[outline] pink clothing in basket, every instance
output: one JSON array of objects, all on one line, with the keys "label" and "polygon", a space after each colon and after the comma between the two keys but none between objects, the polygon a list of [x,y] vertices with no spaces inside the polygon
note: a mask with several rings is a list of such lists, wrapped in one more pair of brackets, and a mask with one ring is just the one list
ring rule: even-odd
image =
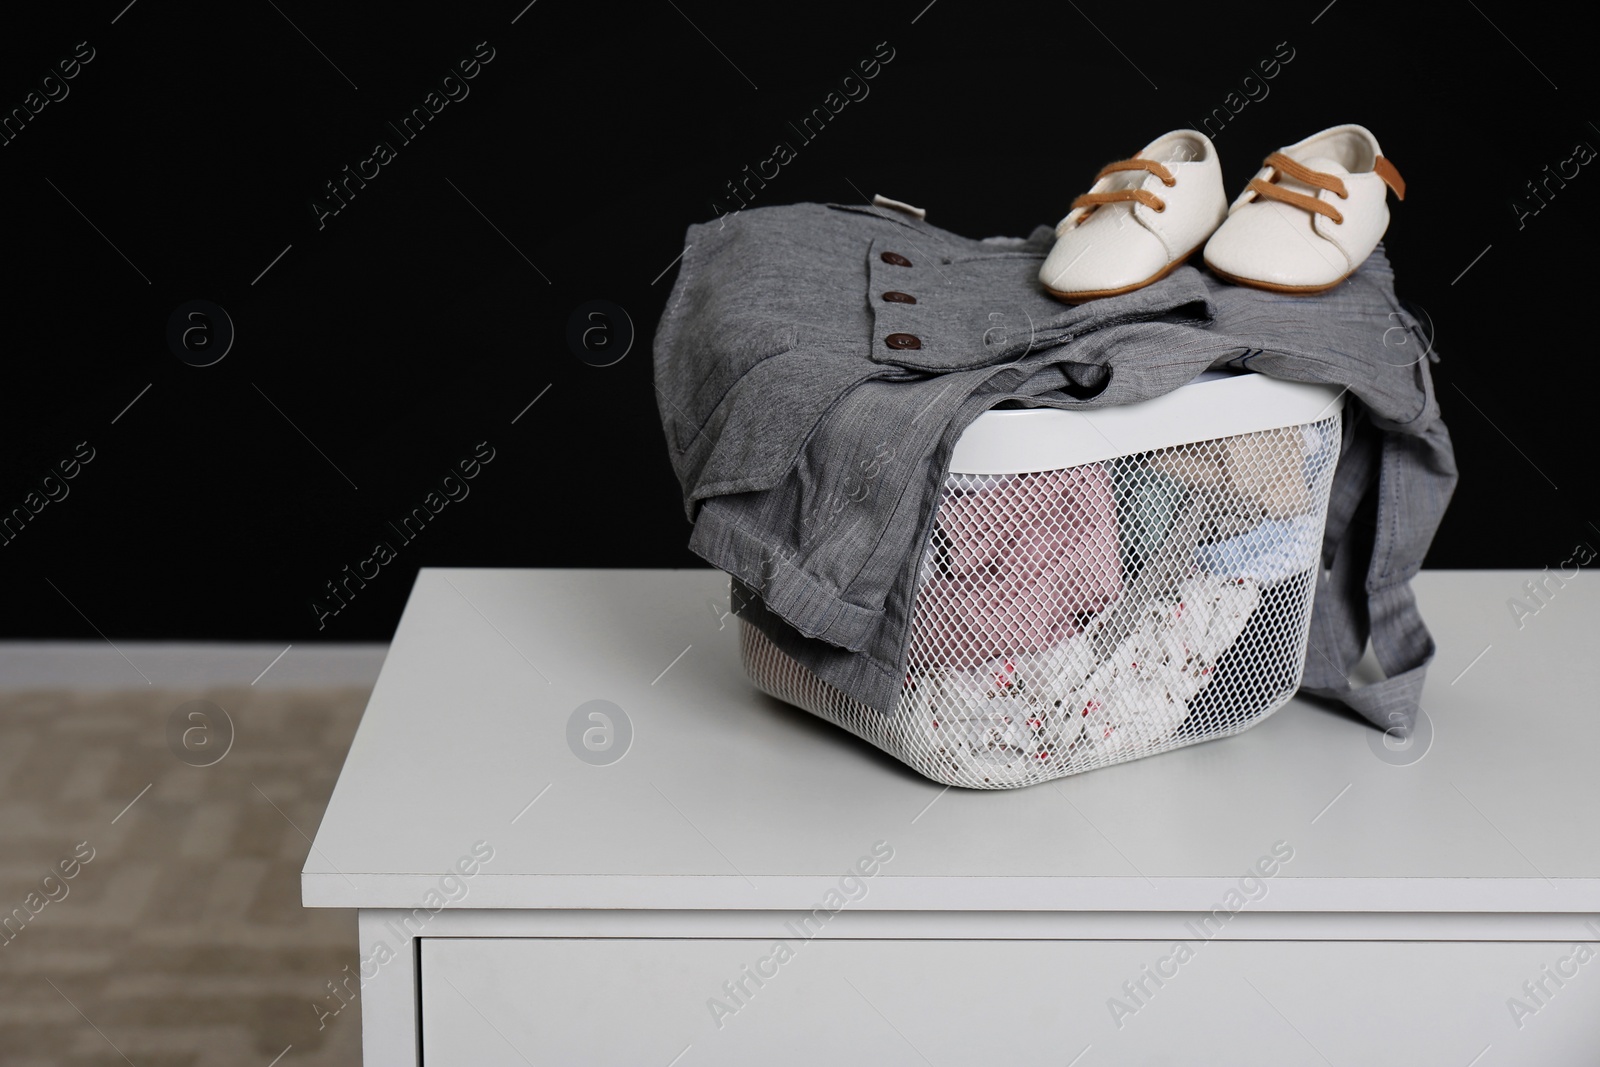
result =
[{"label": "pink clothing in basket", "polygon": [[1122,572],[1111,476],[1102,465],[1096,464],[1060,470],[1011,476],[967,476],[964,491],[947,491],[939,510],[916,607],[911,662],[913,669],[946,668],[964,669],[1004,656],[1046,650],[1079,632],[1088,618],[1105,608],[1122,590]]}]

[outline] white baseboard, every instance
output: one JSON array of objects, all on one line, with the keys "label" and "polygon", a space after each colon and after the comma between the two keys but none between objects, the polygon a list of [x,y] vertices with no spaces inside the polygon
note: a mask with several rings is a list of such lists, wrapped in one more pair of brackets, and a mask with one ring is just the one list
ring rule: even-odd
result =
[{"label": "white baseboard", "polygon": [[288,646],[255,644],[139,642],[118,642],[116,646],[103,642],[0,642],[0,691],[49,689],[114,690],[138,688],[189,689],[236,685],[278,689],[373,686],[387,650],[387,644],[311,644]]}]

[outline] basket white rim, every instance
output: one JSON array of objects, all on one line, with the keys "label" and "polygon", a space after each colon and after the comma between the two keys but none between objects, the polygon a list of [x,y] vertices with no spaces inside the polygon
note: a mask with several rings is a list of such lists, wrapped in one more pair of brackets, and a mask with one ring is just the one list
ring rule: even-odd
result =
[{"label": "basket white rim", "polygon": [[1256,373],[1207,372],[1181,388],[1142,403],[1083,410],[1047,408],[988,410],[968,425],[954,447],[949,464],[949,473],[986,475],[1013,474],[1062,469],[1167,447],[1315,422],[1343,408],[1344,391],[1328,385],[1287,381]]}]

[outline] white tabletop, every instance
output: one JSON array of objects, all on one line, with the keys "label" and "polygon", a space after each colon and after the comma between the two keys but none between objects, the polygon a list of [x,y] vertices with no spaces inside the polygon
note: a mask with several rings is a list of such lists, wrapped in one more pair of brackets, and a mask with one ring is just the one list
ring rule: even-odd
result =
[{"label": "white tabletop", "polygon": [[[758,693],[741,672],[725,576],[712,570],[424,570],[418,579],[302,874],[307,906],[415,908],[477,841],[494,850],[452,906],[477,908],[808,909],[880,840],[894,850],[855,909],[1132,911],[1208,909],[1280,841],[1294,850],[1255,911],[1588,912],[1600,910],[1600,582],[1592,573],[1548,587],[1543,607],[1519,625],[1506,604],[1532,575],[1515,572],[1430,572],[1415,580],[1418,599],[1440,648],[1422,702],[1433,732],[1424,753],[1380,754],[1377,729],[1328,705],[1298,699],[1245,734],[1024,789],[986,793],[938,786],[831,724]],[[622,759],[600,767],[579,760],[567,742],[571,713],[590,700],[607,700],[627,713],[634,735]]]}]

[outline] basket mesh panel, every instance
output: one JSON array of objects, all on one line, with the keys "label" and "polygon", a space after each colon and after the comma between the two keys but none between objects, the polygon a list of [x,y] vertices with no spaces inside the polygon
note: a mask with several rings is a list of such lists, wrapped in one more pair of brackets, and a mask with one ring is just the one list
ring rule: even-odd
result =
[{"label": "basket mesh panel", "polygon": [[741,651],[747,672],[763,691],[829,719],[940,782],[976,788],[1009,788],[1051,779],[1242,731],[1288,701],[1300,683],[1331,479],[1339,448],[1339,414],[1314,423],[1167,448],[1068,469],[1009,475],[947,475],[920,570],[904,688],[892,715],[882,715],[819,679],[786,655],[755,627],[741,622]]}]

